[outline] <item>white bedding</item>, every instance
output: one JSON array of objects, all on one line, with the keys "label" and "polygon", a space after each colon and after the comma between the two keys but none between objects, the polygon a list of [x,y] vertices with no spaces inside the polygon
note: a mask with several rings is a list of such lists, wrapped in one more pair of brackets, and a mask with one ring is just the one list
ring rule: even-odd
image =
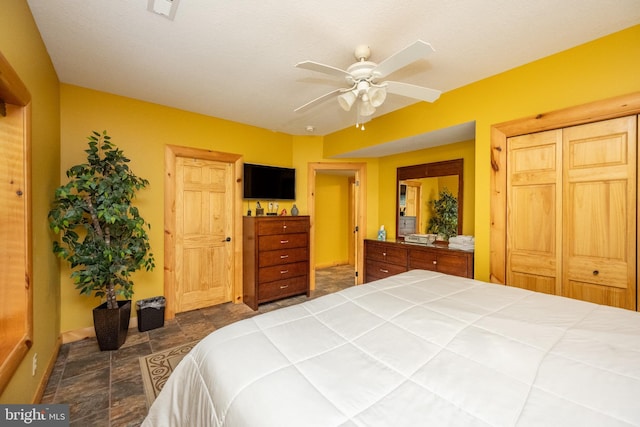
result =
[{"label": "white bedding", "polygon": [[640,313],[426,271],[416,270],[244,320],[215,331],[200,342],[180,363],[153,404],[143,426],[324,426],[617,426],[640,425]]}]

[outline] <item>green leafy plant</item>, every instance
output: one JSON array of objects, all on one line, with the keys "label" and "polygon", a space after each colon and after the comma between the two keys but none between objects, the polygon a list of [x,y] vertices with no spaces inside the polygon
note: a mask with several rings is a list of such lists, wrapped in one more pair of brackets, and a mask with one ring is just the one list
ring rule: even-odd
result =
[{"label": "green leafy plant", "polygon": [[80,293],[107,299],[107,308],[118,309],[116,296],[120,295],[130,300],[133,293],[132,273],[141,268],[152,270],[155,266],[146,230],[151,227],[140,215],[138,209],[131,204],[136,192],[149,184],[147,180],[138,177],[128,168],[129,159],[113,144],[105,131],[101,134],[95,131],[88,138],[87,163],[72,166],[66,173],[69,182],[56,189],[52,208],[48,214],[49,224],[53,232],[60,235],[60,241],[53,241],[53,253],[69,262],[72,269],[71,277]]},{"label": "green leafy plant", "polygon": [[458,234],[458,203],[456,197],[445,187],[440,193],[438,199],[434,199],[429,202],[433,211],[433,215],[429,220],[427,229],[427,233],[431,233],[441,235],[447,239]]}]

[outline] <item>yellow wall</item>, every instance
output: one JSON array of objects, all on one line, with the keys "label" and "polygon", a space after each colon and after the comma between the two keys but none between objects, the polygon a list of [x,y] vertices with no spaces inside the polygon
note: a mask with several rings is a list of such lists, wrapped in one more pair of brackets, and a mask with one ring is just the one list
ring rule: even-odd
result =
[{"label": "yellow wall", "polygon": [[[68,85],[59,85],[25,0],[4,0],[0,17],[0,49],[27,85],[33,98],[33,185],[34,269],[34,346],[0,399],[2,403],[30,402],[42,375],[42,369],[52,357],[59,332],[92,326],[91,310],[99,302],[79,295],[70,282],[67,266],[60,267],[51,252],[51,235],[48,230],[46,216],[53,192],[69,166],[84,161],[85,138],[93,130],[106,130],[130,159],[133,172],[150,181],[150,186],[141,192],[137,202],[142,214],[152,225],[151,244],[157,259],[156,271],[136,273],[136,299],[163,294],[163,156],[165,143],[243,154],[244,161],[297,167],[297,203],[302,215],[307,213],[307,162],[327,161],[335,154],[476,120],[476,143],[464,143],[378,159],[367,159],[367,237],[374,237],[381,223],[389,229],[388,239],[395,235],[395,170],[397,166],[465,157],[464,233],[476,235],[476,277],[485,280],[489,277],[489,222],[490,128],[493,124],[640,90],[640,25],[446,93],[435,104],[420,103],[371,121],[364,132],[350,128],[324,137],[292,136]],[[31,357],[37,351],[41,368],[35,377],[31,376]]]},{"label": "yellow wall", "polygon": [[[156,259],[156,269],[152,272],[140,271],[135,274],[134,301],[141,299],[164,294],[163,271],[163,256],[164,148],[166,144],[193,147],[242,154],[246,162],[292,167],[296,167],[296,203],[301,215],[307,214],[308,185],[307,172],[309,162],[335,161],[323,158],[322,136],[293,136],[119,96],[62,83],[60,91],[61,113],[61,166],[59,179],[64,182],[66,170],[71,166],[85,161],[87,137],[93,130],[107,130],[112,139],[131,161],[130,166],[137,175],[150,181],[150,185],[138,193],[136,203],[143,217],[151,224],[150,243]],[[90,328],[93,324],[91,310],[101,302],[97,299],[79,295],[72,283],[68,266],[62,263],[60,275],[62,300],[61,332]],[[368,190],[370,217],[377,222],[377,160],[365,160],[373,175]],[[333,248],[319,245],[315,259],[339,261]],[[242,210],[255,209],[255,202],[244,201]],[[291,210],[292,202],[280,202],[280,208]],[[316,215],[322,218],[324,207],[316,207]]]},{"label": "yellow wall", "polygon": [[[156,269],[152,272],[141,271],[135,274],[134,300],[164,294],[163,269],[163,257],[164,149],[167,144],[200,148],[244,155],[244,161],[271,165],[292,166],[293,158],[292,140],[291,136],[207,116],[201,115],[70,85],[61,84],[61,167],[60,178],[64,183],[66,170],[73,165],[86,161],[87,136],[94,130],[107,130],[112,139],[131,161],[131,168],[137,175],[148,180],[150,185],[138,193],[136,202],[142,216],[151,224],[150,243],[156,259]],[[60,274],[62,299],[61,331],[65,332],[93,326],[91,309],[101,303],[98,299],[79,295],[69,276],[70,272],[67,265],[63,265]],[[290,209],[291,203],[281,203],[280,208]],[[254,202],[246,202],[243,206],[254,208]]]},{"label": "yellow wall", "polygon": [[312,162],[335,163],[345,162],[354,163],[366,163],[366,179],[367,185],[366,190],[367,220],[366,235],[373,233],[377,233],[378,227],[378,169],[379,159],[375,158],[353,159],[349,158],[345,159],[333,159],[326,156],[324,152],[324,138],[319,136],[292,136],[293,140],[293,166],[296,167],[298,173],[296,177],[297,183],[297,190],[296,197],[299,209],[301,214],[308,214],[307,206],[308,192],[308,179],[307,175],[308,163]]},{"label": "yellow wall", "polygon": [[[22,0],[3,0],[0,15],[0,51],[16,71],[30,92],[32,99],[32,182],[33,272],[33,310],[34,330],[33,345],[8,385],[0,397],[0,403],[29,403],[33,401],[46,367],[54,358],[60,323],[60,304],[58,263],[51,250],[51,239],[46,218],[59,175],[60,144],[59,119],[59,86],[57,77],[26,2]],[[38,369],[35,376],[31,375],[32,358],[37,352],[38,358]]]},{"label": "yellow wall", "polygon": [[[431,104],[422,102],[367,123],[367,132],[361,132],[351,128],[325,136],[325,155],[330,156],[372,145],[476,120],[475,152],[475,183],[468,183],[468,175],[465,170],[465,234],[475,234],[475,277],[482,280],[489,280],[490,180],[490,128],[494,124],[634,92],[640,91],[640,24],[602,38],[443,94],[439,100]],[[395,214],[395,192],[390,190],[395,184],[395,163],[380,162],[380,193],[379,214],[381,222],[389,223]],[[468,230],[467,215],[470,209],[474,211],[474,229]],[[475,204],[466,202],[467,189],[474,190]]]},{"label": "yellow wall", "polygon": [[[380,197],[385,199],[379,206],[379,213],[381,220],[387,230],[387,239],[395,239],[396,233],[395,223],[396,219],[395,210],[396,184],[397,178],[396,173],[397,167],[462,158],[464,183],[463,194],[463,234],[474,235],[475,177],[475,141],[465,141],[402,154],[384,157],[380,159],[380,182],[379,189]],[[367,238],[375,238],[376,234],[368,234]]]},{"label": "yellow wall", "polygon": [[349,184],[348,177],[339,175],[331,175],[318,173],[316,179],[316,197],[315,234],[315,267],[325,267],[334,265],[347,264],[348,260],[348,245],[354,243],[348,240],[349,232]]}]

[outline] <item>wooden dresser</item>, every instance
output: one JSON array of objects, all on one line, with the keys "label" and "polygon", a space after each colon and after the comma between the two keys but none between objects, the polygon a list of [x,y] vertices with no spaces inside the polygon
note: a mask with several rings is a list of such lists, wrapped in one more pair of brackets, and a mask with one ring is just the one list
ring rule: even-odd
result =
[{"label": "wooden dresser", "polygon": [[258,304],[291,296],[306,293],[309,297],[309,230],[310,224],[308,216],[258,216],[243,218],[243,302],[256,311]]},{"label": "wooden dresser", "polygon": [[424,269],[464,277],[473,278],[474,255],[472,251],[467,251],[451,249],[444,245],[435,245],[431,246],[388,241],[365,240],[364,251],[365,263],[364,282],[369,282],[413,269]]}]

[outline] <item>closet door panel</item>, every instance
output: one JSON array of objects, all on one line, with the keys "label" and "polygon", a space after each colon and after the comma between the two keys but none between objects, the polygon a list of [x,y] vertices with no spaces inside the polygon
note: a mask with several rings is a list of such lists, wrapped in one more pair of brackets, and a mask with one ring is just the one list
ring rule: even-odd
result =
[{"label": "closet door panel", "polygon": [[635,310],[636,300],[636,117],[627,117],[567,128],[563,132],[564,166],[563,184],[565,191],[563,218],[564,238],[563,251],[564,257],[563,268],[564,296]]},{"label": "closet door panel", "polygon": [[554,295],[556,292],[556,285],[557,281],[555,277],[550,276],[546,277],[537,273],[534,269],[530,273],[523,273],[516,271],[511,271],[511,281],[516,284],[507,284],[510,286],[515,286],[521,288]]},{"label": "closet door panel", "polygon": [[542,292],[554,294],[560,293],[561,241],[561,199],[562,195],[561,164],[561,151],[562,144],[561,131],[550,131],[509,138],[507,185],[507,285]]}]

